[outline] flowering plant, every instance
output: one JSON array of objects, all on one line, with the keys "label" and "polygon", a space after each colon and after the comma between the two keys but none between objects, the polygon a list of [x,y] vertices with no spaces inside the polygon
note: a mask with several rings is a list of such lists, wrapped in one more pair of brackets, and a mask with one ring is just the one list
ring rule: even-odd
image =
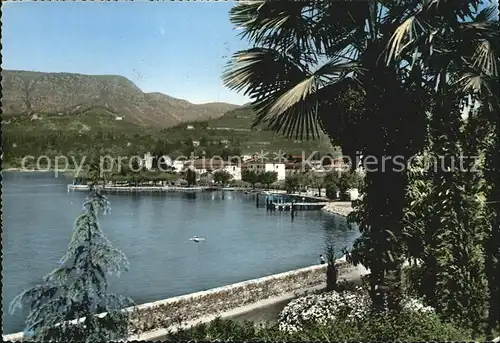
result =
[{"label": "flowering plant", "polygon": [[[352,290],[337,292],[336,291],[309,295],[292,300],[279,314],[278,321],[280,330],[290,332],[295,332],[300,331],[311,325],[318,324],[322,325],[337,319],[342,319],[348,322],[354,323],[363,320],[370,314],[371,306],[371,301],[367,292],[360,287],[358,287]],[[421,302],[415,299],[408,298],[403,300],[403,311],[414,312],[432,312],[434,308],[424,306]]]}]

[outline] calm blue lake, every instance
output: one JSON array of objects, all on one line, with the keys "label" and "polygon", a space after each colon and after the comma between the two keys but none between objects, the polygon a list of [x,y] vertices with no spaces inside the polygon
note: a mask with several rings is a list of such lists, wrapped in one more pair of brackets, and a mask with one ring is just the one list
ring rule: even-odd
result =
[{"label": "calm blue lake", "polygon": [[[293,222],[289,212],[268,212],[263,208],[256,208],[254,195],[234,192],[201,192],[196,194],[170,193],[161,195],[147,194],[135,195],[131,194],[109,195],[112,208],[111,213],[100,218],[101,227],[114,246],[122,250],[130,260],[130,270],[120,277],[111,279],[111,290],[129,296],[138,303],[153,301],[291,270],[318,263],[318,255],[324,253],[325,237],[328,232],[335,237],[339,251],[344,246],[351,246],[358,234],[357,230],[350,230],[343,218],[316,211],[297,212]],[[4,172],[3,177],[3,333],[13,333],[23,330],[24,315],[19,312],[13,315],[8,314],[9,303],[18,292],[39,282],[41,278],[53,269],[66,250],[76,217],[81,213],[86,192],[67,192],[68,178],[54,178],[53,173],[30,173]],[[188,239],[195,234],[207,240],[196,244]]]}]

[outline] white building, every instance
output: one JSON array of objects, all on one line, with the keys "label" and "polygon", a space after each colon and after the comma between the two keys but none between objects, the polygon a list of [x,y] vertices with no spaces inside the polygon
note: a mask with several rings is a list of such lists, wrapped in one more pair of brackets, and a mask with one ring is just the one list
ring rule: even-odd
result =
[{"label": "white building", "polygon": [[359,156],[359,162],[356,169],[357,172],[364,177],[366,174],[366,172],[362,161],[363,157],[363,156],[361,153]]},{"label": "white building", "polygon": [[141,166],[146,168],[147,170],[151,170],[153,166],[153,157],[149,152],[145,154],[141,164]]},{"label": "white building", "polygon": [[249,155],[245,154],[246,155],[241,155],[241,158],[243,162],[245,162],[249,160],[253,159],[253,155]]},{"label": "white building", "polygon": [[222,169],[224,170],[231,174],[234,180],[240,180],[242,179],[241,170],[241,166],[235,165],[229,165],[227,166],[226,166]]},{"label": "white building", "polygon": [[218,170],[222,170],[226,171],[232,175],[233,179],[237,180],[241,180],[241,166],[232,163],[228,163],[221,160],[199,159],[194,161],[183,161],[183,168],[189,168],[195,171],[199,175],[208,173],[212,173]]},{"label": "white building", "polygon": [[266,172],[270,171],[275,172],[277,172],[278,176],[278,181],[285,180],[286,176],[285,169],[285,164],[283,163],[265,163],[265,166],[264,171]]},{"label": "white building", "polygon": [[280,163],[266,162],[253,160],[247,162],[242,165],[242,171],[249,170],[257,172],[277,172],[277,181],[281,181],[286,179],[285,163]]},{"label": "white building", "polygon": [[180,172],[184,170],[185,165],[186,161],[182,160],[174,160],[172,164],[173,169],[177,172]]},{"label": "white building", "polygon": [[192,125],[187,125],[187,129],[189,130],[193,130],[194,128],[194,126]]}]

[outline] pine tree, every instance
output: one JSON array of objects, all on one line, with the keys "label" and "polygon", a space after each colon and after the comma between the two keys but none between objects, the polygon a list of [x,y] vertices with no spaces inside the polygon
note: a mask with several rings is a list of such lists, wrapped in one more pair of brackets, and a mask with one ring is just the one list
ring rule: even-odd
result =
[{"label": "pine tree", "polygon": [[[25,321],[25,334],[35,341],[67,341],[74,340],[87,342],[117,340],[126,336],[128,328],[128,314],[120,310],[133,304],[132,300],[123,296],[108,292],[108,274],[119,275],[121,270],[128,269],[128,262],[125,255],[113,247],[101,230],[98,220],[98,212],[108,213],[110,208],[108,200],[92,188],[89,199],[84,204],[85,212],[76,219],[74,231],[66,253],[59,262],[59,266],[46,276],[42,283],[19,294],[12,302],[10,308],[11,313],[27,304],[29,313]],[[106,311],[105,317],[97,315]],[[75,318],[78,324],[70,323]]]}]

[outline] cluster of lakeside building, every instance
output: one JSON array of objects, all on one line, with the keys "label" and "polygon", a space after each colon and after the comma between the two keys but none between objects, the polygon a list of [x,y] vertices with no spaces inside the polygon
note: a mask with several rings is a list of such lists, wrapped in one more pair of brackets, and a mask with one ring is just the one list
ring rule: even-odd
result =
[{"label": "cluster of lakeside building", "polygon": [[[163,163],[167,164],[172,171],[179,173],[190,169],[201,175],[209,173],[218,170],[222,170],[228,172],[234,180],[242,180],[242,175],[245,171],[266,172],[277,172],[277,181],[284,181],[288,176],[307,171],[320,174],[325,174],[328,172],[339,172],[348,170],[348,165],[341,157],[335,158],[329,155],[327,159],[303,161],[303,156],[299,155],[293,155],[283,161],[279,161],[263,158],[255,154],[253,155],[243,155],[236,161],[225,161],[219,158],[208,158],[170,161],[165,155],[163,158]],[[154,161],[160,159],[148,153],[145,154],[141,164],[146,170],[152,170],[155,168]]]},{"label": "cluster of lakeside building", "polygon": [[[228,190],[254,191],[253,186],[251,190],[249,185],[242,184],[238,181],[249,181],[244,179],[245,172],[253,171],[257,174],[275,171],[278,184],[268,185],[275,192],[286,192],[283,181],[296,174],[311,173],[322,177],[331,172],[344,172],[350,169],[349,164],[344,161],[342,157],[335,158],[331,156],[327,158],[304,161],[302,155],[291,155],[278,161],[264,158],[256,154],[239,156],[226,161],[221,158],[179,159],[172,161],[166,156],[154,156],[147,152],[139,162],[140,167],[148,171],[167,171],[171,174],[181,174],[191,170],[197,174],[196,185],[189,185],[187,180],[181,177],[177,179],[162,178],[160,174],[152,176],[143,175],[138,178],[129,178],[125,177],[114,179],[109,179],[99,186],[110,192],[120,192],[179,191]],[[320,189],[304,185],[299,190],[297,195],[309,197],[316,197],[327,192],[325,185]],[[226,171],[231,177],[231,182],[216,188],[215,183],[210,177],[216,171]],[[68,190],[85,190],[89,189],[88,181],[84,178],[75,178],[72,184],[68,185]],[[337,197],[343,199],[347,196],[351,201],[359,197],[358,189],[350,189],[341,198],[338,190]],[[363,175],[363,167],[358,167],[357,171]]]}]

